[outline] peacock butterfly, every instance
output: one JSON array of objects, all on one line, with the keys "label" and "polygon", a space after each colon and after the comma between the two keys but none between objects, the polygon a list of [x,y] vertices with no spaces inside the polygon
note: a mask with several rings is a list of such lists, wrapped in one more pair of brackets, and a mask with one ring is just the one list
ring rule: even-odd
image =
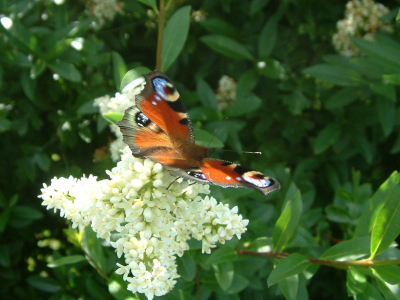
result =
[{"label": "peacock butterfly", "polygon": [[134,157],[149,158],[155,162],[161,163],[172,175],[181,177],[205,184],[215,184],[224,187],[239,187],[252,188],[259,191],[265,195],[274,190],[280,188],[280,184],[274,179],[250,168],[226,161],[208,158],[215,150],[195,144],[193,129],[187,111],[179,94],[168,77],[159,71],[154,71],[144,75],[145,81],[145,87],[136,97],[135,101],[136,105],[127,109],[122,120],[117,123],[123,135],[123,140],[130,148]]}]

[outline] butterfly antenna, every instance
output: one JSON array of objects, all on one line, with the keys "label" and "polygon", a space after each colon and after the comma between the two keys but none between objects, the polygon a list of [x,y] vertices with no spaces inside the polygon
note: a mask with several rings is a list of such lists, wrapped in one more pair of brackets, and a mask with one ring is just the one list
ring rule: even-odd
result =
[{"label": "butterfly antenna", "polygon": [[224,120],[222,125],[218,128],[216,130],[214,133],[214,134],[207,146],[208,149],[209,147],[209,146],[215,137],[219,130],[222,126],[224,123],[228,118],[226,117]]},{"label": "butterfly antenna", "polygon": [[255,154],[260,155],[263,153],[261,152],[253,152],[245,151],[229,150],[220,150],[222,151],[226,151],[233,152],[242,153]]}]

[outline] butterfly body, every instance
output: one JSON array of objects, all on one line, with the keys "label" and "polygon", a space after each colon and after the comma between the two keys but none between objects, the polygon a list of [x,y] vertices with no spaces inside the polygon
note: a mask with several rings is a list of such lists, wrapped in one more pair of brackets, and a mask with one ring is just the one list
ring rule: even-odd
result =
[{"label": "butterfly body", "polygon": [[146,157],[162,164],[173,175],[183,177],[200,183],[215,184],[225,187],[238,187],[253,188],[264,194],[268,193],[280,187],[276,180],[250,168],[226,161],[208,158],[215,150],[195,144],[193,130],[187,111],[179,94],[167,76],[161,72],[155,71],[145,75],[145,87],[135,100],[136,105],[127,109],[122,120],[117,123],[123,135],[123,140],[130,148],[135,157]]}]

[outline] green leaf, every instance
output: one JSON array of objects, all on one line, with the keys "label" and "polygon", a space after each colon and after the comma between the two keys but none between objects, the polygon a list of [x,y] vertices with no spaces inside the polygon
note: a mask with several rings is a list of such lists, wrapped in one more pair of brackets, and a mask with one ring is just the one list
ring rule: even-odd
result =
[{"label": "green leaf", "polygon": [[370,251],[370,247],[371,237],[359,237],[348,240],[344,241],[333,246],[326,251],[319,259],[328,260],[343,261],[347,261],[356,260],[362,257],[369,255]]},{"label": "green leaf", "polygon": [[376,99],[376,104],[379,120],[385,137],[388,137],[391,133],[395,124],[396,114],[396,103],[386,98],[380,97]]},{"label": "green leaf", "polygon": [[396,96],[396,91],[395,86],[391,84],[375,83],[371,85],[371,87],[372,91],[377,94],[380,95],[384,96],[387,99],[393,101],[391,102],[396,102],[397,97]]},{"label": "green leaf", "polygon": [[391,38],[391,43],[385,43],[381,41],[368,41],[364,39],[358,38],[352,38],[351,40],[354,45],[362,52],[371,57],[376,59],[381,62],[386,63],[392,64],[397,67],[400,67],[400,47]]},{"label": "green leaf", "polygon": [[398,12],[396,17],[396,21],[400,19],[400,10],[399,8],[399,12]]},{"label": "green leaf", "polygon": [[86,261],[86,259],[84,256],[80,255],[72,255],[70,256],[62,257],[62,258],[55,260],[51,262],[47,265],[50,268],[56,268],[65,265],[78,263],[84,261]]},{"label": "green leaf", "polygon": [[92,100],[87,102],[77,109],[77,113],[84,115],[89,114],[98,114],[99,112],[99,108],[98,106],[94,106],[94,100]]},{"label": "green leaf", "polygon": [[289,201],[287,203],[281,215],[277,221],[274,230],[273,235],[273,239],[274,251],[282,251],[288,246],[290,241],[298,226],[302,212],[302,203],[300,191],[298,191],[294,197]]},{"label": "green leaf", "polygon": [[114,124],[123,119],[124,114],[120,113],[103,113],[102,116],[105,119],[109,122]]},{"label": "green leaf", "polygon": [[6,208],[7,209],[2,209],[2,211],[0,213],[0,232],[4,232],[5,229],[9,221],[11,214],[10,209]]},{"label": "green leaf", "polygon": [[[104,273],[105,267],[105,256],[104,256],[102,247],[99,240],[96,236],[96,232],[95,234],[90,226],[89,227],[85,227],[84,232],[82,238],[82,246],[85,251],[87,255],[89,255],[90,259],[88,259],[89,263],[97,269],[95,270],[100,271],[96,268],[100,268]],[[96,263],[96,265],[93,264]]]},{"label": "green leaf", "polygon": [[394,240],[400,233],[400,200],[400,188],[398,185],[392,189],[385,201],[377,216],[372,230],[371,251],[371,260],[377,255],[387,249]]},{"label": "green leaf", "polygon": [[58,291],[62,288],[58,282],[55,279],[47,277],[42,277],[38,275],[32,275],[34,276],[30,276],[27,278],[27,282],[32,286],[42,291],[48,292],[50,293],[54,293]]},{"label": "green leaf", "polygon": [[252,15],[258,12],[265,6],[268,4],[269,0],[252,0],[252,1],[250,5],[250,15]]},{"label": "green leaf", "polygon": [[327,109],[331,109],[340,108],[350,104],[359,99],[359,98],[361,94],[360,88],[356,88],[350,87],[351,88],[346,88],[342,89],[333,95],[325,102],[325,106]]},{"label": "green leaf", "polygon": [[162,48],[161,63],[161,71],[165,73],[168,69],[177,58],[182,50],[185,44],[188,35],[190,22],[190,16],[191,6],[188,5],[181,8],[174,13],[168,22],[165,28],[164,33]]},{"label": "green leaf", "polygon": [[243,59],[254,60],[252,54],[248,51],[246,47],[245,47],[237,41],[222,35],[205,35],[200,38],[200,40],[213,50],[227,56],[239,59]]},{"label": "green leaf", "polygon": [[333,204],[334,205],[328,205],[325,210],[326,211],[327,219],[338,223],[352,223],[353,220],[350,215],[347,209],[344,208]]},{"label": "green leaf", "polygon": [[118,52],[112,51],[111,55],[112,59],[113,69],[114,80],[116,88],[118,89],[121,87],[121,83],[122,79],[127,72],[127,68],[125,63],[122,57]]},{"label": "green leaf", "polygon": [[182,257],[178,257],[177,260],[178,267],[179,273],[184,281],[192,281],[194,278],[196,274],[196,266],[194,261],[192,257],[189,253],[185,253]]},{"label": "green leaf", "polygon": [[363,130],[358,130],[353,133],[353,136],[354,140],[359,148],[361,153],[369,165],[370,164],[371,164],[373,160],[374,154],[374,145],[371,144],[368,139],[365,131]]},{"label": "green leaf", "polygon": [[256,69],[249,69],[249,70],[242,74],[237,83],[237,87],[236,91],[237,95],[237,99],[239,99],[250,93],[256,87],[260,80],[260,76]]},{"label": "green leaf", "polygon": [[271,273],[268,278],[268,287],[269,287],[278,282],[289,277],[296,275],[306,270],[311,264],[306,257],[302,255],[297,253],[293,253],[286,258],[282,260],[282,262],[278,265],[275,268]]},{"label": "green leaf", "polygon": [[23,205],[17,205],[19,206],[15,206],[12,210],[12,215],[15,217],[13,218],[17,217],[18,219],[31,220],[38,220],[43,218],[43,213],[37,209],[29,206]]},{"label": "green leaf", "polygon": [[292,276],[284,279],[278,282],[278,284],[282,292],[287,300],[296,300],[297,298],[298,289],[299,285],[298,275],[294,275]]},{"label": "green leaf", "polygon": [[261,106],[262,102],[260,98],[253,94],[247,94],[237,99],[237,101],[231,105],[226,109],[226,115],[230,117],[244,115],[256,110]]},{"label": "green leaf", "polygon": [[40,153],[36,153],[33,157],[33,160],[39,168],[46,172],[49,170],[51,163],[49,156],[42,152],[38,152]]},{"label": "green leaf", "polygon": [[379,266],[373,267],[374,273],[380,275],[378,276],[386,282],[392,285],[396,285],[400,284],[400,267],[398,266],[393,265],[390,265],[386,266]]},{"label": "green leaf", "polygon": [[350,69],[345,68],[340,66],[327,64],[320,64],[304,69],[303,72],[304,73],[327,82],[329,82],[337,85],[346,86],[358,85],[362,82],[360,74]]},{"label": "green leaf", "polygon": [[354,296],[353,299],[356,300],[384,300],[384,299],[377,289],[371,284],[368,282],[367,282],[365,290],[361,293]]},{"label": "green leaf", "polygon": [[258,69],[259,73],[269,78],[276,79],[285,79],[286,75],[285,70],[280,63],[280,62],[270,57],[266,57],[268,58],[265,58],[257,64]]},{"label": "green leaf", "polygon": [[260,34],[258,48],[258,53],[259,57],[268,57],[271,53],[274,48],[276,43],[278,19],[274,16],[269,18],[266,24],[262,30]]},{"label": "green leaf", "polygon": [[399,300],[400,298],[400,291],[398,285],[392,285],[388,283],[383,279],[379,276],[379,274],[374,270],[376,269],[372,269],[372,271],[378,284],[379,288],[384,296],[386,300]]},{"label": "green leaf", "polygon": [[157,7],[156,0],[137,0],[137,1],[149,6],[150,7],[154,10],[157,11]]},{"label": "green leaf", "polygon": [[207,262],[207,264],[218,264],[226,262],[230,262],[235,258],[237,254],[236,254],[235,250],[229,247],[223,246],[225,247],[220,248],[217,250],[212,252],[212,253],[208,259]]},{"label": "green leaf", "polygon": [[216,98],[214,92],[208,84],[208,83],[201,78],[200,77],[197,81],[197,87],[196,89],[200,99],[202,103],[205,107],[211,108],[217,110],[218,106]]},{"label": "green leaf", "polygon": [[366,276],[353,267],[349,267],[349,269],[347,273],[347,279],[346,284],[348,295],[349,296],[353,296],[361,293],[366,289],[367,285],[367,283]]},{"label": "green leaf", "polygon": [[222,148],[225,146],[224,145],[218,138],[206,131],[201,129],[195,128],[194,130],[194,134],[196,138],[195,142],[197,146],[198,145],[211,148]]},{"label": "green leaf", "polygon": [[315,140],[314,139],[313,148],[314,154],[318,155],[322,153],[335,143],[340,136],[341,134],[341,125],[337,122],[332,122],[334,123],[329,123],[326,127],[319,132]]},{"label": "green leaf", "polygon": [[221,19],[217,18],[208,18],[201,22],[200,23],[207,31],[211,33],[216,34],[227,36],[234,38],[235,38],[239,35],[238,31],[234,26],[227,22]]},{"label": "green leaf", "polygon": [[400,74],[387,74],[382,76],[384,86],[385,85],[400,85]]},{"label": "green leaf", "polygon": [[23,70],[21,74],[21,84],[26,95],[30,100],[34,100],[35,96],[35,81],[30,78],[29,71],[27,70]]},{"label": "green leaf", "polygon": [[34,64],[31,69],[30,72],[30,77],[31,79],[35,79],[41,75],[46,69],[47,67],[46,63],[42,60],[38,59]]},{"label": "green leaf", "polygon": [[128,282],[124,281],[122,276],[115,273],[111,273],[113,274],[110,276],[110,280],[106,283],[108,284],[108,289],[110,293],[115,299],[120,300],[140,300],[131,291],[127,290]]},{"label": "green leaf", "polygon": [[83,80],[79,71],[73,64],[62,61],[56,60],[56,61],[48,63],[49,68],[55,73],[56,73],[63,78],[70,81],[75,82],[80,82]]},{"label": "green leaf", "polygon": [[212,264],[213,269],[218,283],[222,290],[225,291],[231,286],[234,277],[234,273],[233,266],[231,260],[226,262],[216,264]]},{"label": "green leaf", "polygon": [[225,292],[230,295],[233,295],[238,293],[243,290],[249,285],[249,281],[244,277],[240,275],[236,274],[234,274],[234,277],[231,285]]},{"label": "green leaf", "polygon": [[87,277],[85,281],[85,285],[86,289],[89,293],[92,298],[92,299],[101,300],[108,300],[110,299],[109,294],[102,284],[101,286],[96,280],[95,280],[89,277]]},{"label": "green leaf", "polygon": [[370,199],[364,209],[355,230],[354,237],[357,237],[369,235],[372,230],[375,220],[378,208],[384,203],[391,192],[400,181],[400,177],[398,172],[394,171],[389,177],[379,188]]},{"label": "green leaf", "polygon": [[120,90],[123,91],[126,87],[132,83],[134,87],[135,87],[141,84],[144,80],[143,76],[141,75],[149,73],[152,71],[149,68],[141,66],[131,70],[126,73],[123,78],[121,82]]}]

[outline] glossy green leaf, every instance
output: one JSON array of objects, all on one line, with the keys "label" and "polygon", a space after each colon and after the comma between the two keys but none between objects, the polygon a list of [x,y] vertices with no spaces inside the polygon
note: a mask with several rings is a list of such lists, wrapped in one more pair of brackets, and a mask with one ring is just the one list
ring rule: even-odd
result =
[{"label": "glossy green leaf", "polygon": [[397,184],[390,192],[384,203],[377,216],[372,230],[371,251],[371,260],[377,255],[387,249],[394,240],[400,233],[400,188]]},{"label": "glossy green leaf", "polygon": [[304,73],[327,82],[329,82],[337,85],[346,86],[358,85],[362,82],[360,74],[354,71],[337,65],[324,64],[320,64],[304,69],[303,72]]},{"label": "glossy green leaf", "polygon": [[276,43],[278,19],[275,17],[270,17],[267,21],[266,25],[263,28],[260,34],[258,45],[258,53],[259,57],[268,57],[271,53],[274,48]]},{"label": "glossy green leaf", "polygon": [[358,294],[353,297],[354,300],[384,300],[384,299],[377,289],[373,285],[368,282],[367,282],[365,290],[361,293]]},{"label": "glossy green leaf", "polygon": [[396,103],[386,98],[385,98],[380,97],[376,99],[376,106],[380,123],[385,137],[388,137],[391,133],[395,124],[396,114]]},{"label": "glossy green leaf", "polygon": [[217,250],[212,252],[207,261],[207,264],[218,264],[231,261],[235,258],[237,254],[236,254],[235,250],[229,247],[223,246],[225,247],[220,248]]},{"label": "glossy green leaf", "polygon": [[227,56],[239,59],[243,59],[254,60],[252,55],[247,48],[235,40],[225,36],[221,35],[205,35],[200,38],[200,40],[213,50]]},{"label": "glossy green leaf", "polygon": [[112,51],[111,56],[112,57],[113,71],[115,86],[118,90],[121,86],[121,83],[123,78],[127,72],[127,67],[121,55],[114,51]]},{"label": "glossy green leaf", "polygon": [[353,296],[361,293],[366,289],[367,285],[367,283],[366,276],[354,267],[350,267],[348,271],[347,272],[347,279],[346,284],[348,295],[349,296]]},{"label": "glossy green leaf", "polygon": [[109,122],[114,124],[121,120],[122,120],[124,114],[120,113],[103,113],[102,116],[105,119]]},{"label": "glossy green leaf", "polygon": [[230,261],[226,261],[226,262],[215,264],[212,265],[213,270],[218,283],[222,290],[225,291],[231,286],[234,276],[234,272],[232,262]]},{"label": "glossy green leaf", "polygon": [[298,226],[302,212],[302,203],[300,191],[298,191],[294,197],[289,201],[287,203],[279,218],[276,223],[273,233],[273,239],[274,251],[283,251],[289,244]]},{"label": "glossy green leaf", "polygon": [[131,291],[127,290],[128,282],[124,281],[122,276],[115,273],[111,273],[110,279],[107,283],[108,285],[108,289],[110,293],[115,299],[120,300],[140,300]]},{"label": "glossy green leaf", "polygon": [[389,265],[387,266],[379,266],[373,267],[374,273],[379,275],[381,279],[382,279],[386,282],[392,285],[396,285],[400,284],[400,267],[395,265]]},{"label": "glossy green leaf", "polygon": [[196,89],[200,99],[202,103],[205,107],[211,108],[217,110],[218,106],[214,91],[212,89],[208,84],[208,83],[201,78],[200,77],[197,81]]},{"label": "glossy green leaf", "polygon": [[344,241],[333,246],[326,251],[319,259],[327,260],[342,261],[347,261],[356,260],[362,257],[368,256],[370,253],[370,247],[371,237],[359,237],[348,240]]},{"label": "glossy green leaf", "polygon": [[298,291],[299,285],[298,275],[294,275],[292,276],[284,279],[278,282],[279,287],[287,300],[296,300]]},{"label": "glossy green leaf", "polygon": [[131,87],[130,86],[131,83],[134,87],[140,85],[144,80],[145,79],[141,76],[144,74],[150,73],[151,71],[149,68],[145,67],[138,67],[136,68],[131,70],[126,73],[122,79],[120,89],[122,92],[127,86]]},{"label": "glossy green leaf", "polygon": [[386,200],[389,195],[395,186],[399,183],[400,179],[399,173],[395,170],[389,177],[379,188],[374,194],[369,201],[365,207],[360,218],[355,230],[354,236],[357,237],[369,235],[372,230],[375,220],[377,213],[377,211],[380,207]]},{"label": "glossy green leaf", "polygon": [[194,261],[192,257],[189,253],[185,253],[182,257],[178,257],[177,260],[178,267],[179,273],[184,281],[192,281],[194,278],[196,274],[196,266]]},{"label": "glossy green leaf", "polygon": [[83,80],[79,71],[73,64],[62,61],[57,60],[55,61],[50,63],[50,61],[48,64],[49,68],[55,73],[56,73],[61,77],[67,80],[74,82],[80,82]]},{"label": "glossy green leaf", "polygon": [[326,212],[327,218],[332,221],[339,223],[352,223],[353,220],[352,219],[347,209],[340,207],[336,205],[328,205],[325,210]]},{"label": "glossy green leaf", "polygon": [[329,124],[323,129],[319,132],[313,144],[313,150],[316,155],[320,154],[326,150],[335,143],[340,136],[341,134],[341,126],[338,122],[334,122]]},{"label": "glossy green leaf", "polygon": [[182,50],[186,42],[189,30],[190,20],[190,16],[191,6],[188,5],[183,7],[176,11],[167,23],[164,32],[163,42],[162,46],[161,65],[161,71],[165,73],[168,69],[177,58]]},{"label": "glossy green leaf", "polygon": [[85,115],[88,114],[98,114],[99,112],[99,108],[98,106],[94,106],[94,99],[93,101],[89,101],[84,104],[80,107],[78,108],[77,113]]},{"label": "glossy green leaf", "polygon": [[376,280],[380,290],[384,296],[386,300],[399,300],[400,298],[400,290],[398,284],[396,285],[392,285],[387,282],[379,276],[379,274],[374,270],[376,269],[372,269],[372,271]]},{"label": "glossy green leaf", "polygon": [[306,257],[302,255],[297,253],[293,253],[287,257],[288,258],[283,259],[281,263],[277,265],[268,278],[268,285],[269,287],[274,284],[282,280],[287,278],[298,274],[306,270],[311,264]]},{"label": "glossy green leaf", "polygon": [[65,265],[73,264],[78,263],[84,261],[86,261],[86,258],[82,255],[72,255],[70,256],[62,257],[62,258],[55,260],[47,264],[49,265],[46,265],[50,268],[54,268],[59,267]]},{"label": "glossy green leaf", "polygon": [[256,110],[261,106],[262,102],[260,98],[253,94],[247,94],[237,99],[237,101],[231,105],[226,109],[226,115],[230,117],[244,115]]}]

